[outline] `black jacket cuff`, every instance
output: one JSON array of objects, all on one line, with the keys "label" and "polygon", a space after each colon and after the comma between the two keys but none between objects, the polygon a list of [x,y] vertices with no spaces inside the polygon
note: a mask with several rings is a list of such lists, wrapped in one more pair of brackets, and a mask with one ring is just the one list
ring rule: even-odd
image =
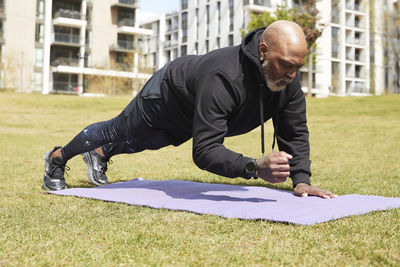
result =
[{"label": "black jacket cuff", "polygon": [[291,177],[293,185],[294,188],[298,183],[305,183],[311,185],[310,176],[307,174],[302,172],[298,172],[300,173],[297,173],[292,176]]}]

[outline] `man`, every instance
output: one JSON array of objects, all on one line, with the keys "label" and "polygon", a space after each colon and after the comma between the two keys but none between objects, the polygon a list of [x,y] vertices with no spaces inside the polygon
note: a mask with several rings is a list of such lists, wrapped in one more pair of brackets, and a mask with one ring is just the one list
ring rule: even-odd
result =
[{"label": "man", "polygon": [[[255,30],[244,37],[241,45],[215,50],[203,56],[184,56],[173,61],[154,74],[137,96],[129,104],[119,116],[108,121],[93,124],[87,127],[65,146],[52,148],[45,156],[45,173],[42,185],[47,189],[56,190],[65,188],[64,171],[66,162],[74,156],[83,153],[84,159],[88,166],[89,178],[95,185],[107,183],[107,161],[114,155],[124,153],[135,153],[148,149],[154,150],[171,144],[177,146],[193,137],[193,160],[199,168],[227,177],[242,177],[247,179],[258,177],[268,182],[277,183],[286,181],[287,177],[291,177],[296,195],[301,196],[313,195],[328,198],[336,197],[330,192],[310,185],[310,170],[309,147],[305,100],[300,84],[299,68],[303,65],[307,49],[304,33],[297,24],[287,21],[278,21],[265,28]],[[223,146],[224,138],[249,132],[273,117],[275,133],[281,152],[275,152],[256,160],[234,152]]]}]

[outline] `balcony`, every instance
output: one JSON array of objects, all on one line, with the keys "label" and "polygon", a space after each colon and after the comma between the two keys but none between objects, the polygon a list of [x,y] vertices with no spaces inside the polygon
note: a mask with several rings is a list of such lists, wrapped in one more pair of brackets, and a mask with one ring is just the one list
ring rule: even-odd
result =
[{"label": "balcony", "polygon": [[59,17],[75,19],[79,20],[83,19],[83,16],[80,12],[71,10],[64,9],[60,9],[54,14],[54,18],[59,18]]},{"label": "balcony", "polygon": [[53,60],[52,59],[51,65],[54,66],[65,66],[78,67],[79,65],[79,58],[72,58],[64,57],[60,57]]},{"label": "balcony", "polygon": [[178,30],[179,26],[179,24],[170,24],[169,26],[168,24],[167,31],[167,32],[176,31]]},{"label": "balcony", "polygon": [[62,81],[53,81],[53,90],[56,91],[62,91],[71,93],[75,93],[80,92],[78,91],[79,87],[78,83]]},{"label": "balcony", "polygon": [[150,36],[154,33],[153,32],[152,30],[136,27],[135,26],[135,21],[132,19],[123,19],[118,22],[118,33],[122,34],[137,35]]},{"label": "balcony", "polygon": [[80,46],[80,36],[75,34],[71,34],[59,33],[55,32],[57,33],[54,33],[54,39],[53,43],[64,44],[75,46]]},{"label": "balcony", "polygon": [[126,26],[131,27],[135,27],[135,20],[133,19],[127,18],[123,18],[125,19],[120,19],[122,20],[118,21],[118,26],[121,27]]},{"label": "balcony", "polygon": [[172,48],[178,46],[178,40],[167,40],[169,41],[165,41],[164,46],[164,48]]},{"label": "balcony", "polygon": [[135,49],[133,43],[133,41],[130,41],[118,40],[117,44],[114,44],[110,46],[110,51],[119,52],[124,52],[133,53]]},{"label": "balcony", "polygon": [[85,26],[86,26],[87,22],[86,22],[84,17],[83,14],[77,11],[68,10],[64,9],[59,9],[54,15],[53,20],[53,24],[58,26],[62,26],[79,28]]},{"label": "balcony", "polygon": [[120,7],[125,8],[129,8],[134,9],[138,8],[138,0],[118,0],[118,2],[111,5],[112,8],[118,8]]}]

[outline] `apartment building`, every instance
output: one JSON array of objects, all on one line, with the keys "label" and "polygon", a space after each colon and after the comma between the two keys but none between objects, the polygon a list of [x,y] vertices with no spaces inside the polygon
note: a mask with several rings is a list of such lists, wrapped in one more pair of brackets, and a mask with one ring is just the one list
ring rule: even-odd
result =
[{"label": "apartment building", "polygon": [[0,78],[1,86],[8,88],[16,88],[22,91],[30,91],[46,93],[56,93],[54,92],[82,94],[86,83],[91,76],[102,76],[126,79],[148,79],[150,74],[140,73],[138,40],[140,36],[150,36],[152,31],[140,28],[136,19],[138,4],[137,0],[20,0],[0,0],[1,58],[2,65]]},{"label": "apartment building", "polygon": [[[311,91],[314,95],[321,96],[336,95],[340,96],[357,95],[382,94],[389,83],[387,78],[389,70],[385,64],[385,46],[382,36],[383,8],[394,5],[392,0],[377,0],[373,9],[368,0],[322,0],[317,2],[317,6],[321,18],[323,34],[317,41],[317,46],[315,52],[315,63],[312,72],[312,86]],[[162,16],[156,20],[142,26],[151,29],[156,29],[157,35],[142,38],[143,48],[149,64],[156,69],[160,68],[167,62],[179,56],[189,54],[199,55],[218,48],[240,44],[242,36],[240,30],[245,29],[250,19],[251,14],[265,12],[273,12],[278,5],[286,5],[290,7],[299,5],[299,1],[292,0],[181,0],[179,12]],[[308,92],[308,69],[306,65],[301,69],[303,90]],[[370,23],[370,16],[374,16],[374,22]],[[168,25],[174,25],[172,32]],[[156,50],[155,43],[160,44]]]}]

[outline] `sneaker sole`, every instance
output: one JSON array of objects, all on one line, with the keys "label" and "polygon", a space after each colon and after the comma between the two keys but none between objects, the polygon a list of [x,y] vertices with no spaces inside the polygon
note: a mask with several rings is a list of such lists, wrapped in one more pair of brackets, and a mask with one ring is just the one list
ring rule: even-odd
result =
[{"label": "sneaker sole", "polygon": [[91,183],[98,186],[103,185],[105,184],[101,183],[94,179],[93,172],[92,173],[93,163],[88,152],[86,152],[82,154],[84,162],[87,164],[88,168],[88,178]]}]

